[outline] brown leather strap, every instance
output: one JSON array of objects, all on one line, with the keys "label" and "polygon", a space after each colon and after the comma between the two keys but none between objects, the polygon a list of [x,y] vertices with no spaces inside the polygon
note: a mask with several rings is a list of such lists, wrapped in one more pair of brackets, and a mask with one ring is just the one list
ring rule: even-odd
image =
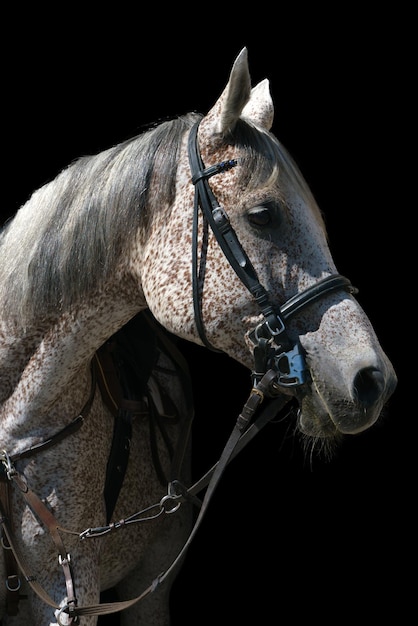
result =
[{"label": "brown leather strap", "polygon": [[5,514],[3,506],[5,505],[2,499],[0,502],[0,509],[2,516],[1,518],[2,528],[17,564],[24,578],[43,601],[54,608],[59,608],[37,581],[35,575],[31,573],[31,571],[25,559],[20,550],[12,529],[10,525],[10,521]]},{"label": "brown leather strap", "polygon": [[43,523],[47,528],[57,548],[59,557],[59,562],[63,569],[64,573],[67,595],[67,604],[76,606],[77,602],[70,562],[70,555],[67,551],[59,532],[60,527],[55,517],[40,498],[30,489],[20,475],[17,472],[12,478],[22,492],[23,496],[30,507],[41,523]]},{"label": "brown leather strap", "polygon": [[64,572],[70,611],[76,603],[71,567],[65,547],[58,532],[59,527],[52,514],[41,501],[28,487],[25,480],[16,471],[13,465],[15,461],[32,455],[38,451],[50,447],[76,431],[82,426],[85,417],[89,412],[94,400],[96,384],[96,373],[92,366],[91,371],[91,388],[89,396],[80,413],[65,427],[51,437],[8,458],[10,473],[3,467],[0,473],[0,521],[3,532],[3,545],[6,571],[7,603],[7,614],[11,616],[17,614],[19,600],[26,597],[18,593],[20,586],[19,570],[37,594],[49,605],[58,608],[54,602],[36,580],[36,576],[32,575],[14,537],[11,514],[10,499],[10,481],[13,480],[23,494],[33,511],[47,526],[55,542],[59,548],[59,560]]},{"label": "brown leather strap", "polygon": [[[18,613],[18,601],[24,597],[19,593],[21,585],[18,566],[8,539],[6,533],[2,531],[1,540],[3,548],[6,576],[6,613],[10,616],[16,616]],[[4,472],[0,472],[0,510],[1,514],[0,523],[7,522],[11,524],[10,492],[7,479]]]},{"label": "brown leather strap", "polygon": [[89,413],[94,400],[96,387],[96,371],[92,363],[91,368],[91,385],[89,397],[80,412],[72,421],[59,431],[55,433],[49,438],[14,455],[10,455],[10,460],[14,462],[30,456],[41,450],[44,450],[56,444],[75,432],[82,426],[84,419]]}]

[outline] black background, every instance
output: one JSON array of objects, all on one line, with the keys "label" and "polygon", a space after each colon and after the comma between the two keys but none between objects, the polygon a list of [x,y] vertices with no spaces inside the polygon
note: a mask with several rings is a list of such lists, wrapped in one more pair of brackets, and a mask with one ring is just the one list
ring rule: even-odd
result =
[{"label": "black background", "polygon": [[[412,292],[408,290],[412,247],[408,242],[412,203],[416,204],[407,172],[411,139],[410,102],[411,98],[409,24],[411,17],[401,11],[375,14],[369,18],[356,8],[308,12],[296,4],[293,13],[277,6],[273,15],[265,6],[238,13],[207,5],[194,12],[179,8],[142,13],[121,6],[104,15],[86,16],[81,9],[63,10],[59,16],[24,13],[10,19],[3,55],[3,220],[12,215],[30,194],[78,156],[98,152],[141,131],[143,124],[193,110],[204,113],[211,107],[226,83],[232,63],[242,47],[247,46],[253,83],[269,77],[276,111],[273,131],[296,159],[324,213],[336,267],[360,289],[359,298],[397,372],[400,381],[383,421],[360,437],[348,438],[333,461],[308,460],[286,424],[271,424],[229,465],[173,589],[173,625],[229,623],[298,623],[310,619],[331,624],[352,620],[376,623],[385,617],[400,625],[412,610],[411,573],[416,561],[415,518],[415,409],[412,373],[416,374]],[[227,358],[196,347],[190,347],[197,405],[194,432],[194,478],[216,461],[249,390],[248,373]]]}]

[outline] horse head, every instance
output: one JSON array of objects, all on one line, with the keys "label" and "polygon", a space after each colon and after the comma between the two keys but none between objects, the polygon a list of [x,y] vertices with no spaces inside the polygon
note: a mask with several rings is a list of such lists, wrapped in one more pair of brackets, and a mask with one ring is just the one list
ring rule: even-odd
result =
[{"label": "horse head", "polygon": [[[270,363],[278,369],[277,391],[296,397],[299,403],[298,426],[303,433],[315,439],[338,439],[341,434],[357,434],[375,423],[395,388],[397,379],[390,361],[383,351],[367,316],[354,296],[355,290],[346,279],[339,277],[329,249],[326,230],[320,211],[304,179],[292,158],[271,131],[274,109],[267,78],[252,89],[245,47],[235,61],[227,85],[213,107],[194,127],[196,145],[191,145],[191,132],[186,134],[183,147],[189,142],[189,160],[179,166],[176,205],[173,209],[173,222],[165,234],[168,241],[177,241],[176,261],[165,280],[161,281],[161,265],[146,288],[148,305],[161,323],[178,335],[224,352],[254,372],[255,349],[262,335],[270,350]],[[191,235],[193,195],[195,199],[196,242]],[[198,207],[206,202],[209,207],[196,225]],[[288,375],[296,351],[296,380]],[[193,308],[191,294],[192,273],[195,279]],[[190,263],[193,245],[196,249],[193,268]],[[280,356],[285,356],[285,367],[280,371]],[[186,290],[190,295],[186,305],[184,297]],[[261,331],[276,326],[270,334]],[[333,288],[322,288],[334,281]],[[148,245],[155,246],[152,237]]]}]

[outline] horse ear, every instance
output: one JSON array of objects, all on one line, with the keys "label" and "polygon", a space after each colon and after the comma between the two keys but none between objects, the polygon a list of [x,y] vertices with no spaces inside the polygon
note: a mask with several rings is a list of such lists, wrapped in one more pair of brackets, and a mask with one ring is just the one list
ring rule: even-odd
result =
[{"label": "horse ear", "polygon": [[249,119],[254,123],[269,131],[273,125],[274,113],[274,107],[270,92],[269,83],[268,79],[265,79],[252,89],[250,99],[244,107],[241,114],[241,117]]},{"label": "horse ear", "polygon": [[231,71],[229,81],[225,89],[218,102],[221,102],[220,129],[221,134],[224,135],[232,131],[251,95],[251,80],[248,65],[248,53],[246,48],[243,48],[235,61]]},{"label": "horse ear", "polygon": [[210,134],[221,138],[233,131],[233,129],[251,95],[251,81],[248,66],[248,56],[247,49],[243,48],[234,62],[227,85],[215,104],[201,122],[200,129],[206,129]]},{"label": "horse ear", "polygon": [[267,80],[262,81],[251,90],[251,80],[248,65],[248,56],[247,49],[243,48],[233,64],[228,83],[218,100],[202,121],[200,127],[200,133],[209,134],[218,139],[224,137],[232,132],[236,123],[241,116],[266,129],[270,130],[273,120],[273,105],[269,90],[269,84]]}]

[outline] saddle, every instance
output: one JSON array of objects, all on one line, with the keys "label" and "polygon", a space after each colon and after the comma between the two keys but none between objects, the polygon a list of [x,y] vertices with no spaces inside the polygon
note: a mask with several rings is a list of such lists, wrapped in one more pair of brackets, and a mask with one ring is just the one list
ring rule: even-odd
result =
[{"label": "saddle", "polygon": [[[166,486],[170,478],[164,474],[158,453],[156,443],[158,431],[163,440],[172,463],[175,463],[175,451],[166,431],[167,424],[180,423],[180,427],[184,429],[184,434],[179,435],[179,441],[185,438],[181,445],[186,445],[193,414],[193,401],[189,371],[186,361],[176,345],[177,338],[161,327],[148,310],[138,314],[129,322],[103,344],[96,353],[94,359],[97,381],[103,400],[115,418],[111,449],[107,466],[104,495],[107,513],[107,521],[110,522],[119,493],[122,486],[128,462],[133,419],[149,419],[151,449],[154,466],[161,483]],[[177,377],[184,393],[188,409],[185,416],[180,415],[169,393],[163,386],[156,375],[160,371]],[[161,363],[161,355],[164,355],[164,367]]]}]

